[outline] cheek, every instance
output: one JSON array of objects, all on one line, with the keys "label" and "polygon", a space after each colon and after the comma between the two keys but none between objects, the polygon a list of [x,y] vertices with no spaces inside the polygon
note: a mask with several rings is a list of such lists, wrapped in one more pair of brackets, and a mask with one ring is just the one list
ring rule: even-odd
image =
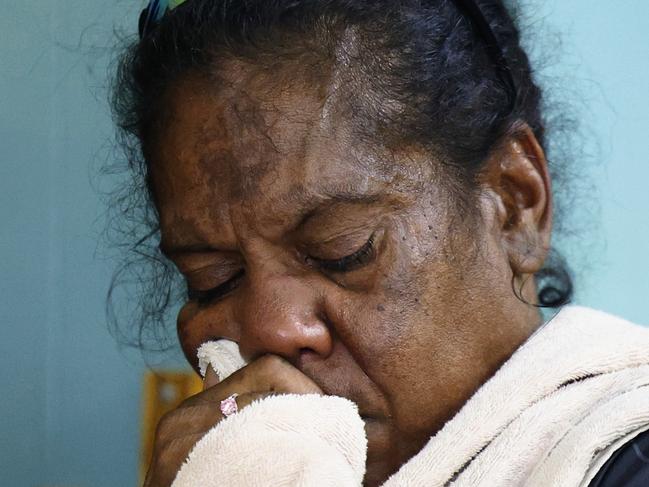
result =
[{"label": "cheek", "polygon": [[196,367],[197,363],[196,355],[196,351],[202,342],[202,334],[201,329],[205,327],[200,325],[201,321],[198,315],[196,308],[193,304],[187,302],[180,310],[176,320],[178,339],[185,357],[192,366]]},{"label": "cheek", "polygon": [[443,339],[440,329],[436,331],[434,323],[439,320],[423,306],[422,289],[419,282],[397,276],[392,279],[385,278],[383,292],[350,297],[337,303],[331,303],[337,333],[358,366],[371,382],[380,393],[391,417],[391,423],[395,437],[391,440],[400,450],[409,451],[411,446],[419,445],[446,419],[447,412],[455,402],[445,388],[446,368],[447,363],[440,363],[441,353],[436,348],[449,341]]},{"label": "cheek", "polygon": [[396,428],[407,438],[416,441],[422,440],[441,427],[479,385],[489,367],[483,357],[485,345],[481,340],[480,318],[485,308],[479,293],[484,287],[475,277],[479,265],[469,253],[452,251],[437,243],[451,239],[429,236],[429,243],[413,238],[413,232],[410,239],[402,240],[399,232],[394,240],[393,253],[379,272],[372,288],[363,294],[351,295],[332,303],[328,311],[334,318],[340,338],[368,377],[382,392],[388,401]]},{"label": "cheek", "polygon": [[359,278],[349,279],[350,283],[346,283],[344,288],[328,294],[326,314],[330,317],[336,332],[367,372],[381,367],[386,350],[399,344],[401,335],[408,322],[408,318],[416,301],[411,295],[411,287],[402,262],[400,239],[394,232],[388,232],[381,242],[378,260]]},{"label": "cheek", "polygon": [[420,326],[418,317],[422,299],[422,287],[409,265],[413,263],[406,251],[408,242],[403,242],[399,233],[391,232],[383,254],[372,271],[371,278],[366,281],[362,290],[356,289],[346,289],[328,294],[326,301],[326,313],[340,341],[345,345],[353,359],[374,384],[378,387],[389,402],[393,401],[401,385],[400,381],[416,374],[416,357],[404,352],[405,346],[411,339],[415,330]]}]

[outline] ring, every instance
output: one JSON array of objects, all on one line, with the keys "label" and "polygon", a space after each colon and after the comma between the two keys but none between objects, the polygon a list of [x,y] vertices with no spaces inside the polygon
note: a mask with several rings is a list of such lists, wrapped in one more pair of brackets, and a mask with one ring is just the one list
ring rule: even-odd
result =
[{"label": "ring", "polygon": [[237,393],[235,393],[220,402],[220,409],[224,417],[228,417],[238,412],[238,407],[236,401]]}]

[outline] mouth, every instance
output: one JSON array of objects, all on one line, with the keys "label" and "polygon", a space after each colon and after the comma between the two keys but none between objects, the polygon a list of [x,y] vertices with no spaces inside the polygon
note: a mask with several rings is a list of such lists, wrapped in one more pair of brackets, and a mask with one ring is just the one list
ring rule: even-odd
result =
[{"label": "mouth", "polygon": [[358,408],[358,413],[362,420],[367,424],[374,424],[384,421],[385,417],[382,412],[368,405],[362,398],[355,394],[350,394],[339,392],[330,393],[329,391],[323,391],[327,395],[332,395],[345,398],[356,404]]},{"label": "mouth", "polygon": [[348,387],[341,387],[341,381],[336,380],[329,375],[324,376],[317,374],[315,370],[309,370],[306,366],[301,371],[317,384],[325,395],[342,397],[354,403],[357,407],[358,414],[365,423],[373,425],[385,421],[389,416],[381,405],[385,402],[374,388],[370,385],[364,382],[359,383],[357,382],[348,384]]},{"label": "mouth", "polygon": [[384,422],[384,419],[376,416],[370,415],[360,414],[360,416],[363,422],[367,425],[377,425]]},{"label": "mouth", "polygon": [[363,422],[366,435],[368,439],[376,440],[378,438],[385,436],[387,430],[387,426],[385,422],[375,417],[371,417],[360,415]]}]

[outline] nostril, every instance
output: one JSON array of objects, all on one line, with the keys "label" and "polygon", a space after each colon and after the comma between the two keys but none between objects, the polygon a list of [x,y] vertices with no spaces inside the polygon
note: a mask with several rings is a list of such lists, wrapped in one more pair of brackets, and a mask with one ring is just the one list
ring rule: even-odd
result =
[{"label": "nostril", "polygon": [[313,349],[306,347],[304,347],[299,349],[299,353],[300,357],[304,355],[312,354],[316,354],[316,353]]},{"label": "nostril", "polygon": [[316,351],[312,349],[307,347],[302,347],[299,351],[297,363],[295,365],[297,368],[302,369],[308,364],[315,361],[322,360],[322,357]]}]

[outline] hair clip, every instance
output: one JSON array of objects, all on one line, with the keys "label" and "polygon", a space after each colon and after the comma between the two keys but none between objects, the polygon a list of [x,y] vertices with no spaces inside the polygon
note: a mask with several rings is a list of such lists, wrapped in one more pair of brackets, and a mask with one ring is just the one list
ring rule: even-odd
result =
[{"label": "hair clip", "polygon": [[157,22],[164,16],[166,12],[170,11],[177,7],[187,0],[150,0],[148,6],[141,12],[138,24],[138,28],[140,39],[144,38]]},{"label": "hair clip", "polygon": [[455,0],[455,4],[460,10],[473,24],[484,41],[489,56],[494,64],[496,71],[501,79],[510,88],[512,97],[510,110],[513,110],[516,104],[517,88],[515,80],[512,72],[503,50],[495,34],[477,1],[473,0]]}]

